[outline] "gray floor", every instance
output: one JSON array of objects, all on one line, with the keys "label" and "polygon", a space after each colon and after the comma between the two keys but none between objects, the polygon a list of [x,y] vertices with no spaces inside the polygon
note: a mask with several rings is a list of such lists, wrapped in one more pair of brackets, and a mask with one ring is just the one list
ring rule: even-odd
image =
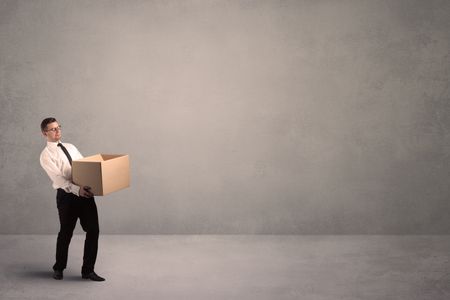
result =
[{"label": "gray floor", "polygon": [[50,269],[53,262],[55,235],[0,235],[0,299],[221,299],[409,299],[450,299],[450,236],[281,236],[259,235],[242,236],[224,235],[193,235],[137,236],[101,235],[99,254],[96,271],[107,278],[107,282],[99,283],[82,280],[79,275],[81,266],[83,241],[83,235],[74,236],[70,250],[68,267],[63,281],[52,280]]}]

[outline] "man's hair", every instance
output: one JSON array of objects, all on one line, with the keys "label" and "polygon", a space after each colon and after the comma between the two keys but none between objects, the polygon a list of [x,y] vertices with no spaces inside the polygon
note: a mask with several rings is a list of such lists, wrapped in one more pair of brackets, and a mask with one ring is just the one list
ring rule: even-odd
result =
[{"label": "man's hair", "polygon": [[41,123],[41,131],[45,131],[48,124],[55,122],[57,122],[57,120],[55,118],[51,117],[47,118],[45,118]]}]

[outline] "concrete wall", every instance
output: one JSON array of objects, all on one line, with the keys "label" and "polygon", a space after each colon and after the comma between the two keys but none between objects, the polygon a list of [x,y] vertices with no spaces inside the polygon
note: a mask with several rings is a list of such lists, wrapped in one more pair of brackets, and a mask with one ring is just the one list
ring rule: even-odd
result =
[{"label": "concrete wall", "polygon": [[63,126],[63,141],[74,143],[85,156],[100,153],[129,153],[132,163],[132,188],[97,199],[102,233],[268,233],[281,234],[450,233],[450,101],[449,97],[450,45],[450,1],[76,1],[0,1],[0,233],[56,233],[59,227],[54,193],[49,179],[39,165],[39,155],[45,144],[39,129],[41,119],[54,115]]}]

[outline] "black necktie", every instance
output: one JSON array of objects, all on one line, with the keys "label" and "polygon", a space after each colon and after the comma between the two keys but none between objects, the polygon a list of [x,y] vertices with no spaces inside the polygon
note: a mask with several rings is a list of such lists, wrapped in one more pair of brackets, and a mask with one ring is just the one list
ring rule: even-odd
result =
[{"label": "black necktie", "polygon": [[57,147],[58,146],[61,147],[61,148],[67,157],[69,161],[70,165],[72,165],[72,159],[68,151],[62,143],[58,143]]}]

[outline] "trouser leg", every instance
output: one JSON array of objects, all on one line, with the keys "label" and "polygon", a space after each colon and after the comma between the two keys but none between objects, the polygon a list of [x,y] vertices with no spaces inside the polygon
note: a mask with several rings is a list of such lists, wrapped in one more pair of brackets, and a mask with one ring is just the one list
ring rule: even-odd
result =
[{"label": "trouser leg", "polygon": [[89,199],[81,199],[82,203],[80,214],[80,223],[83,229],[86,233],[84,248],[83,263],[82,270],[82,274],[88,274],[94,271],[95,264],[97,256],[98,248],[99,228],[98,215],[97,208],[93,197]]},{"label": "trouser leg", "polygon": [[54,270],[63,270],[67,267],[68,253],[69,246],[77,220],[77,212],[70,195],[58,193],[57,198],[57,204],[59,216],[60,224],[60,230],[58,234],[56,248],[56,261],[53,267]]}]

